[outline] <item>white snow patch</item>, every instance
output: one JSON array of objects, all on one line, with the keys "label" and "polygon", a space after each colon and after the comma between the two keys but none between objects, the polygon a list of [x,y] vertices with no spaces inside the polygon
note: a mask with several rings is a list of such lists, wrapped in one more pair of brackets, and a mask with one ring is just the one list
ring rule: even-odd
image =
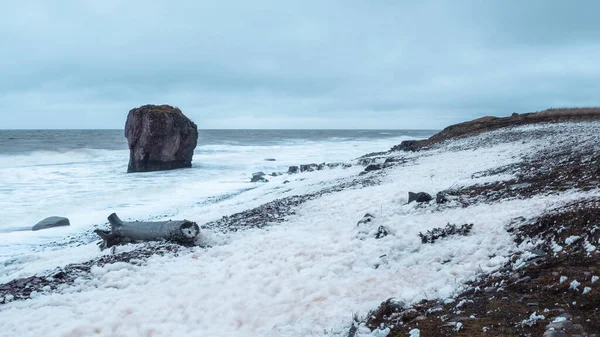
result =
[{"label": "white snow patch", "polygon": [[566,281],[567,281],[568,277],[566,276],[561,276],[559,280],[560,285],[561,284]]},{"label": "white snow patch", "polygon": [[565,243],[566,245],[570,245],[581,238],[581,236],[573,235],[574,236],[570,236],[565,239]]},{"label": "white snow patch", "polygon": [[577,280],[573,280],[570,284],[569,288],[574,290],[578,290],[577,289],[580,284]]},{"label": "white snow patch", "polygon": [[591,291],[593,289],[590,287],[585,287],[583,290],[582,295],[585,295]]},{"label": "white snow patch", "polygon": [[592,275],[591,282],[593,283],[597,282],[600,278],[599,276],[594,275],[593,277]]},{"label": "white snow patch", "polygon": [[538,323],[536,322],[539,320],[545,319],[545,316],[543,315],[537,315],[537,312],[535,312],[531,314],[530,317],[524,320],[523,320],[521,324],[525,326],[533,326]]},{"label": "white snow patch", "polygon": [[409,333],[409,337],[420,337],[420,330],[417,328],[410,330]]},{"label": "white snow patch", "polygon": [[379,328],[375,329],[372,331],[364,324],[366,323],[361,323],[357,329],[356,332],[355,336],[358,337],[385,337],[389,334],[390,330],[389,328]]},{"label": "white snow patch", "polygon": [[584,244],[585,250],[589,253],[596,251],[597,248],[588,241],[586,240]]},{"label": "white snow patch", "polygon": [[551,247],[553,251],[555,254],[560,252],[563,251],[563,247],[556,243],[557,242],[552,241],[552,245]]}]

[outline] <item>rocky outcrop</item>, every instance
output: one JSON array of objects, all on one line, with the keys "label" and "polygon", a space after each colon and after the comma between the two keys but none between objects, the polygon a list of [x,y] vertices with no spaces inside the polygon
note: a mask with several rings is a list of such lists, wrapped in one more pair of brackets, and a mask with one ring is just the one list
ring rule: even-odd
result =
[{"label": "rocky outcrop", "polygon": [[145,105],[129,111],[125,127],[125,136],[128,140],[130,152],[130,158],[127,172],[142,172],[166,170],[191,167],[194,150],[197,144],[198,133],[196,124],[184,115],[180,109],[167,105]]},{"label": "rocky outcrop", "polygon": [[412,152],[421,150],[430,146],[447,140],[472,136],[485,132],[507,127],[530,124],[547,123],[572,122],[581,121],[600,120],[600,108],[565,108],[563,109],[549,109],[539,112],[519,114],[515,113],[508,117],[499,117],[489,116],[483,117],[470,121],[449,126],[440,132],[427,139],[421,140],[409,140],[401,142],[401,144],[395,146],[389,151],[403,151]]},{"label": "rocky outcrop", "polygon": [[52,216],[44,219],[32,227],[32,231],[36,231],[55,227],[69,226],[70,222],[68,218],[56,216]]}]

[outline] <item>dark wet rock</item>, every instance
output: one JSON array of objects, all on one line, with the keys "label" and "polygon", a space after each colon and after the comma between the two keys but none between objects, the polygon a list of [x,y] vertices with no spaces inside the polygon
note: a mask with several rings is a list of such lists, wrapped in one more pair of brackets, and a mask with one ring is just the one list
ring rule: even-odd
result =
[{"label": "dark wet rock", "polygon": [[276,159],[274,158],[266,158],[263,160],[268,161],[276,161]]},{"label": "dark wet rock", "polygon": [[276,172],[272,172],[270,175],[270,176],[275,177],[279,176],[280,174]]},{"label": "dark wet rock", "polygon": [[362,176],[367,174],[368,173],[370,172],[362,171],[359,173],[359,176]]},{"label": "dark wet rock", "polygon": [[330,168],[334,168],[341,167],[345,169],[346,168],[352,167],[352,164],[346,163],[341,163],[337,162],[339,163],[327,163],[326,166]]},{"label": "dark wet rock", "polygon": [[320,170],[324,169],[326,163],[318,164],[313,163],[311,164],[300,165],[300,172],[312,172],[316,170]]},{"label": "dark wet rock", "polygon": [[371,222],[371,221],[376,217],[370,214],[371,213],[366,213],[361,220],[358,221],[357,226]]},{"label": "dark wet rock", "polygon": [[300,165],[300,172],[311,172],[315,170],[316,166],[316,164],[303,164],[305,165]]},{"label": "dark wet rock", "polygon": [[383,226],[379,226],[379,227],[375,236],[376,239],[380,239],[388,235],[387,229]]},{"label": "dark wet rock", "polygon": [[252,174],[251,182],[267,182],[269,181],[265,178],[266,174],[264,172],[260,171],[261,172],[256,172]]},{"label": "dark wet rock", "polygon": [[283,184],[288,184],[289,182],[290,181],[287,180],[283,181]]},{"label": "dark wet rock", "polygon": [[446,193],[442,192],[438,192],[436,195],[436,203],[438,204],[442,204],[447,202],[450,200],[447,197]]},{"label": "dark wet rock", "polygon": [[420,192],[416,193],[412,192],[408,192],[408,203],[415,201],[418,203],[428,202],[432,200],[432,196],[425,192]]},{"label": "dark wet rock", "polygon": [[391,151],[397,151],[414,152],[420,150],[421,148],[418,141],[414,140],[405,140],[407,141],[402,141],[401,144],[395,146],[391,148]]},{"label": "dark wet rock", "polygon": [[297,166],[290,166],[287,173],[292,174],[306,172],[310,172],[322,170],[326,168],[331,168],[340,167],[347,168],[352,166],[351,164],[343,163],[322,163],[320,164],[313,163],[309,164],[305,164]]},{"label": "dark wet rock", "polygon": [[421,239],[423,244],[430,243],[435,243],[436,240],[452,235],[460,235],[465,236],[469,234],[474,224],[464,224],[459,227],[454,224],[447,224],[446,228],[436,228],[429,230],[424,233],[420,232],[419,236]]},{"label": "dark wet rock", "polygon": [[270,181],[263,176],[254,176],[251,178],[251,182],[267,182]]},{"label": "dark wet rock", "polygon": [[57,227],[69,226],[70,222],[68,218],[65,217],[53,216],[44,219],[36,224],[32,227],[32,231],[35,231],[42,230],[50,228]]},{"label": "dark wet rock", "polygon": [[167,105],[145,105],[129,111],[125,127],[125,133],[130,151],[130,158],[127,172],[143,172],[187,168],[192,167],[192,159],[194,150],[197,144],[198,133],[196,124],[184,115],[180,109]]},{"label": "dark wet rock", "polygon": [[364,171],[367,172],[379,170],[383,169],[381,168],[383,167],[379,164],[371,164],[367,166]]}]

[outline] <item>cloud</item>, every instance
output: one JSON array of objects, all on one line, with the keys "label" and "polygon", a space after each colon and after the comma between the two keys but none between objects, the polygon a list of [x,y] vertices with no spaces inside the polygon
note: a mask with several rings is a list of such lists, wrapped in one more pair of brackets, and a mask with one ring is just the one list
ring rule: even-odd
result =
[{"label": "cloud", "polygon": [[593,57],[600,51],[600,26],[593,16],[600,8],[596,1],[572,3],[533,0],[525,2],[437,1],[406,2],[306,1],[295,3],[262,0],[206,2],[202,1],[64,1],[57,3],[28,0],[3,4],[0,13],[0,74],[0,128],[122,128],[128,109],[148,103],[177,105],[203,128],[441,128],[448,124],[489,114],[503,115],[552,107],[600,105],[600,66]]}]

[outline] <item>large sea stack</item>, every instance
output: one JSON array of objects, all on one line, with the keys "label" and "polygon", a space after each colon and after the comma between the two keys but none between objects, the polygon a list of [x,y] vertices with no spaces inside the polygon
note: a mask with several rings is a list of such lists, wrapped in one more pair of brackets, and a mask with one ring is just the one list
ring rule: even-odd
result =
[{"label": "large sea stack", "polygon": [[167,105],[145,105],[129,111],[125,127],[125,136],[128,140],[130,152],[130,158],[127,172],[142,172],[166,170],[191,167],[194,150],[197,144],[198,133],[196,124],[184,115],[180,109]]}]

